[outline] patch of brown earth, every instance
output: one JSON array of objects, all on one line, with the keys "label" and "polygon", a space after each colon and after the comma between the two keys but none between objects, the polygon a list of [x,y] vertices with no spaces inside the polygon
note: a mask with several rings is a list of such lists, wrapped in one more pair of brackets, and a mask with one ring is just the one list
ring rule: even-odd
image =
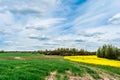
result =
[{"label": "patch of brown earth", "polygon": [[0,60],[24,60],[24,58],[16,56],[17,57],[12,57],[4,58],[0,58]]},{"label": "patch of brown earth", "polygon": [[82,75],[84,76],[81,76],[80,80],[95,80],[90,74],[86,73],[84,74]]},{"label": "patch of brown earth", "polygon": [[45,80],[57,80],[55,76],[57,72],[55,70],[54,72],[50,72],[50,75],[48,77],[47,76]]},{"label": "patch of brown earth", "polygon": [[20,57],[15,57],[12,59],[18,60],[22,60],[22,58]]},{"label": "patch of brown earth", "polygon": [[69,80],[96,80],[94,78],[87,73],[86,73],[81,76],[74,76],[71,71],[66,71],[67,74],[69,78]]},{"label": "patch of brown earth", "polygon": [[67,74],[69,78],[69,80],[79,80],[81,79],[77,76],[74,76],[71,71],[66,71]]}]

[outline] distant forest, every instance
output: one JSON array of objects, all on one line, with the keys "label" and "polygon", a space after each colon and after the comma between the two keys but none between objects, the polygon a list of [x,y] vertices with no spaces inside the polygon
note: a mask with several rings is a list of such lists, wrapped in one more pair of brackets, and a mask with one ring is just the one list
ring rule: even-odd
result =
[{"label": "distant forest", "polygon": [[69,48],[58,48],[54,50],[46,50],[48,49],[44,50],[32,51],[7,51],[1,50],[0,53],[28,53],[37,54],[52,55],[66,56],[70,56],[83,55],[97,55],[98,57],[112,59],[118,59],[120,56],[120,49],[112,45],[104,45],[100,47],[99,47],[97,51],[93,52],[88,51],[84,49]]}]

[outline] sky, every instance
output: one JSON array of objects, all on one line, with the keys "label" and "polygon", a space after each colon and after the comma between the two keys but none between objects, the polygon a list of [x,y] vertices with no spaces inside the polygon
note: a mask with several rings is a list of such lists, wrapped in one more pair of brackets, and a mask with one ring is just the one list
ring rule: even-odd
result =
[{"label": "sky", "polygon": [[82,48],[93,51],[97,49],[104,44],[112,44],[120,48],[120,0],[0,0],[0,50],[39,50],[61,48],[61,47],[66,48],[66,47],[71,48],[78,48],[78,49]]}]

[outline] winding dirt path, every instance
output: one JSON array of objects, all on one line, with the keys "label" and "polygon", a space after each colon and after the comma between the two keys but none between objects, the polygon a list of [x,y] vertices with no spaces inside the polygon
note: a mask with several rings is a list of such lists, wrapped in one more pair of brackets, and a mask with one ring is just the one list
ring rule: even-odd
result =
[{"label": "winding dirt path", "polygon": [[80,65],[82,66],[90,69],[96,72],[101,78],[100,80],[120,80],[120,75],[118,75],[114,73],[111,73],[114,75],[109,74],[109,73],[102,69],[90,66],[84,65]]}]

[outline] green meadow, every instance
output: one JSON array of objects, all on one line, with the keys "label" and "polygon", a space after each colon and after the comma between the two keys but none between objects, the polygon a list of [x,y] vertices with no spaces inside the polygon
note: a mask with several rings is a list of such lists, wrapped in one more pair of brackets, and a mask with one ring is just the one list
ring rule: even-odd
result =
[{"label": "green meadow", "polygon": [[120,80],[120,68],[118,68],[107,66],[96,65],[81,63],[76,62],[72,62],[68,60],[65,60],[63,56],[49,56],[41,54],[22,53],[0,53],[0,80]]}]

